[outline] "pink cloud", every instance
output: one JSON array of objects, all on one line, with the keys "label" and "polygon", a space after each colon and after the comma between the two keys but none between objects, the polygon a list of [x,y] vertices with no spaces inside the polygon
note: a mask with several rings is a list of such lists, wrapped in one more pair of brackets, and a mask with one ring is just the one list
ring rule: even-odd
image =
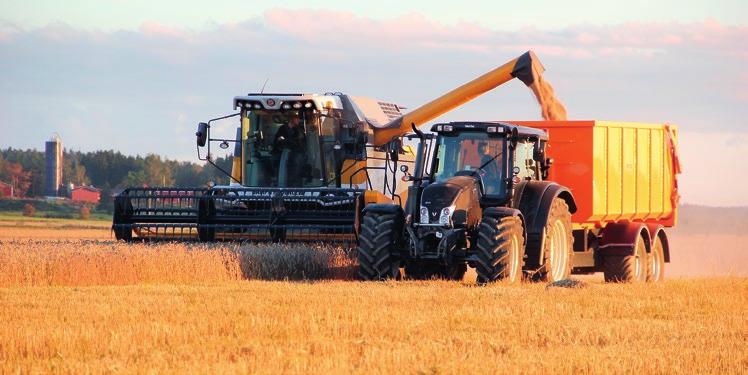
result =
[{"label": "pink cloud", "polygon": [[467,50],[485,52],[535,46],[539,53],[585,59],[594,57],[635,56],[650,58],[674,48],[687,48],[744,58],[748,58],[748,49],[744,46],[748,36],[748,27],[724,25],[714,20],[692,23],[680,23],[666,22],[654,23],[632,22],[609,26],[578,26],[556,31],[538,30],[530,26],[516,31],[492,30],[478,25],[467,23],[447,25],[431,21],[419,14],[411,14],[383,20],[377,20],[347,12],[320,10],[289,10],[276,8],[265,12],[263,20],[266,26],[275,31],[314,45],[328,45],[393,50],[400,49],[404,46],[431,49]]},{"label": "pink cloud", "polygon": [[168,26],[158,22],[152,21],[147,21],[142,23],[139,29],[140,32],[145,35],[152,36],[164,37],[181,38],[185,37],[185,32],[182,30]]}]

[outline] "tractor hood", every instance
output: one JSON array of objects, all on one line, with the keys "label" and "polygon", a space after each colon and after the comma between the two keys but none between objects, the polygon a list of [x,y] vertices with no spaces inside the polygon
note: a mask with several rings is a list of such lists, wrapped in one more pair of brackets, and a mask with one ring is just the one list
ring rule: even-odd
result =
[{"label": "tractor hood", "polygon": [[449,208],[450,212],[446,215],[450,218],[456,210],[463,210],[468,211],[473,209],[471,202],[477,202],[474,196],[478,193],[478,178],[467,176],[456,176],[445,181],[433,183],[424,188],[421,198],[421,211],[422,223],[427,223],[423,218],[423,214],[428,213],[428,223],[444,223],[444,209]]}]

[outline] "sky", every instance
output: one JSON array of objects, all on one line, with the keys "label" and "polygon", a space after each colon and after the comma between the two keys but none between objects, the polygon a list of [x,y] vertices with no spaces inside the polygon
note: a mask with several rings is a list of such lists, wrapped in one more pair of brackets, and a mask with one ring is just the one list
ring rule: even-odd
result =
[{"label": "sky", "polygon": [[[748,4],[744,1],[547,1],[463,1],[456,7],[454,2],[400,1],[285,1],[281,3],[245,1],[212,1],[204,8],[183,1],[0,1],[0,147],[43,148],[43,141],[58,132],[67,148],[85,151],[113,148],[128,154],[156,153],[180,160],[195,160],[194,132],[196,123],[231,112],[231,98],[258,90],[268,80],[266,92],[341,92],[378,98],[414,108],[532,48],[546,65],[546,77],[566,105],[570,118],[670,123],[679,125],[681,159],[685,170],[679,180],[684,203],[748,207],[744,186],[748,183],[748,168],[742,165],[748,154]],[[529,91],[520,82],[512,82],[437,120],[539,119],[538,107]]]}]

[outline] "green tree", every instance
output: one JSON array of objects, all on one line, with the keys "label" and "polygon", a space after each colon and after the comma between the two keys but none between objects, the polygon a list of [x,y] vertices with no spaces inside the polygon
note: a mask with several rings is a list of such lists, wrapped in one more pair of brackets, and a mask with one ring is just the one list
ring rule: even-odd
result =
[{"label": "green tree", "polygon": [[124,187],[140,187],[148,185],[149,187],[148,179],[144,170],[139,170],[133,171],[128,172],[126,176],[123,180],[120,185]]}]

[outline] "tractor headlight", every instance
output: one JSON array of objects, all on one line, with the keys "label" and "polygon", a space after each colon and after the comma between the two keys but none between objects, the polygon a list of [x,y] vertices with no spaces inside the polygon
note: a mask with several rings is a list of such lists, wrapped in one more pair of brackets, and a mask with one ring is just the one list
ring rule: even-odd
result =
[{"label": "tractor headlight", "polygon": [[429,215],[428,208],[424,206],[421,206],[420,209],[420,223],[423,224],[428,224],[429,222],[429,220],[428,213]]},{"label": "tractor headlight", "polygon": [[453,214],[455,210],[455,206],[450,206],[442,209],[439,219],[439,224],[444,225],[449,225],[451,221],[452,214]]},{"label": "tractor headlight", "polygon": [[300,109],[302,107],[302,103],[300,102],[296,102],[291,106],[295,109]]}]

